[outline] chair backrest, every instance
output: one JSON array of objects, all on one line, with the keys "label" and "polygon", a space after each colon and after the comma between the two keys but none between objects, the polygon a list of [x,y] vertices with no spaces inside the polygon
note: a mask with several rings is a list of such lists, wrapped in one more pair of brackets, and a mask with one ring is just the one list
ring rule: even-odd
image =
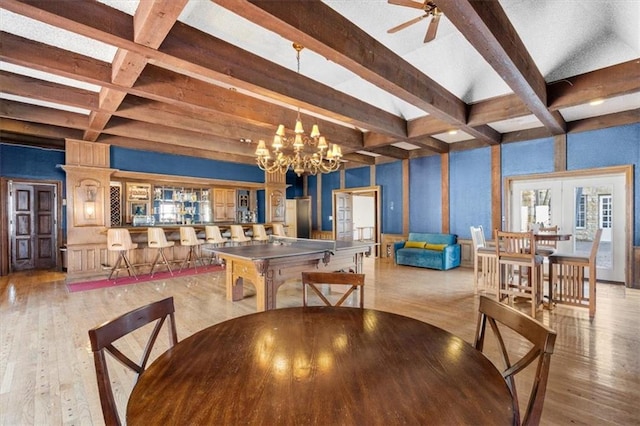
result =
[{"label": "chair backrest", "polygon": [[[302,272],[303,294],[303,305],[307,307],[307,288],[310,288],[328,306],[341,306],[356,289],[360,289],[359,294],[360,299],[359,304],[359,308],[364,308],[364,292],[365,274],[341,272]],[[336,285],[343,285],[348,286],[347,290],[339,300],[334,304],[324,295],[318,286],[323,284]]]},{"label": "chair backrest", "polygon": [[285,237],[287,236],[284,229],[284,225],[281,223],[273,223],[272,226],[272,234],[276,236],[280,236]]},{"label": "chair backrest", "polygon": [[205,238],[207,242],[211,242],[218,243],[227,241],[227,239],[223,237],[220,230],[218,226],[214,225],[209,225],[205,226]]},{"label": "chair backrest", "polygon": [[540,227],[538,231],[537,241],[537,245],[542,245],[546,247],[550,247],[557,248],[557,239],[552,238],[550,239],[544,239],[544,234],[557,234],[560,227],[556,226]]},{"label": "chair backrest", "polygon": [[197,235],[194,228],[190,227],[182,226],[180,229],[180,237],[181,245],[185,245],[190,246],[197,245],[201,243],[201,241],[198,241]]},{"label": "chair backrest", "polygon": [[253,228],[253,236],[254,240],[268,240],[268,236],[265,229],[264,225],[260,224],[254,224],[252,228]]},{"label": "chair backrest", "polygon": [[495,231],[496,249],[496,254],[499,260],[506,258],[513,262],[533,262],[536,255],[536,242],[534,236],[533,231],[523,232],[509,232],[497,230]]},{"label": "chair backrest", "polygon": [[246,241],[251,240],[245,235],[243,227],[240,225],[232,225],[230,226],[231,236],[232,240],[237,241]]},{"label": "chair backrest", "polygon": [[110,228],[107,232],[107,249],[109,250],[116,251],[129,250],[137,247],[137,244],[133,245],[130,234],[128,229],[118,228]]},{"label": "chair backrest", "polygon": [[[499,345],[501,354],[505,367],[502,373],[513,397],[513,408],[518,424],[527,425],[535,425],[539,424],[545,396],[551,356],[553,352],[556,338],[556,332],[523,313],[509,306],[484,296],[480,296],[479,314],[474,344],[477,350],[483,351],[485,340],[486,326],[488,322]],[[526,411],[520,424],[520,414],[514,376],[522,371],[536,360],[536,371]],[[529,351],[515,362],[511,362],[499,324],[507,327],[528,340],[533,345]]]},{"label": "chair backrest", "polygon": [[161,248],[169,246],[168,241],[167,243],[165,232],[164,234],[164,229],[160,228],[149,227],[147,231],[148,247],[155,248]]},{"label": "chair backrest", "polygon": [[479,227],[470,226],[470,230],[473,243],[474,251],[478,248],[482,248],[486,247],[486,242],[482,225],[477,226]]},{"label": "chair backrest", "polygon": [[[168,330],[169,334],[169,346],[171,347],[178,342],[174,315],[175,311],[173,297],[165,299],[146,305],[135,310],[124,314],[93,329],[88,332],[93,353],[99,393],[104,419],[107,425],[121,425],[107,367],[106,352],[110,353],[114,358],[136,373],[136,380],[144,371],[159,333],[167,318],[169,318]],[[141,361],[137,363],[115,347],[113,343],[122,337],[154,321],[156,322],[152,332],[145,346]]]},{"label": "chair backrest", "polygon": [[600,241],[603,230],[604,229],[600,228],[596,231],[592,245],[589,258],[589,264],[592,265],[592,268],[595,268],[597,253],[599,246]]}]

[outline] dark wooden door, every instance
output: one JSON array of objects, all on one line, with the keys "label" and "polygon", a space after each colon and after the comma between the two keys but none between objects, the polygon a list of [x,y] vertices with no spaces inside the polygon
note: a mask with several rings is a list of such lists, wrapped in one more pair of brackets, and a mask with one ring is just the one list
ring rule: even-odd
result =
[{"label": "dark wooden door", "polygon": [[13,225],[11,239],[11,269],[15,271],[34,269],[45,269],[55,267],[57,258],[56,243],[56,205],[55,200],[56,192],[55,187],[48,185],[37,185],[18,183],[13,185],[13,199],[11,217]]}]

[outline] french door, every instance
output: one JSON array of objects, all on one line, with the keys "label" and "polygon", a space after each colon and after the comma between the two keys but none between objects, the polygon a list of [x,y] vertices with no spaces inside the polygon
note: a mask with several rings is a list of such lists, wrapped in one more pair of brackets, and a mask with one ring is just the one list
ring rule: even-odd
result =
[{"label": "french door", "polygon": [[598,279],[625,282],[625,233],[627,217],[625,213],[628,204],[624,175],[608,174],[575,177],[558,177],[527,180],[514,180],[511,185],[509,197],[510,203],[508,229],[514,231],[523,231],[529,229],[533,223],[548,226],[559,225],[559,233],[568,233],[572,235],[569,241],[558,242],[558,252],[568,252],[588,256],[595,233],[599,227],[603,230],[597,256]]}]

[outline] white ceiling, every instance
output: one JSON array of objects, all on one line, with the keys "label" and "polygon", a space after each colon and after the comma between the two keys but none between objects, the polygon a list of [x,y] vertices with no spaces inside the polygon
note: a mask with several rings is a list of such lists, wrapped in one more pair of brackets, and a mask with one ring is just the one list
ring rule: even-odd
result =
[{"label": "white ceiling", "polygon": [[[500,0],[501,4],[544,79],[548,83],[640,58],[640,0]],[[325,3],[457,97],[470,104],[512,93],[508,85],[449,21],[445,16],[441,19],[436,39],[425,45],[423,40],[429,21],[425,19],[395,34],[387,34],[388,29],[422,14],[421,10],[388,4],[386,0],[324,0]],[[178,19],[182,22],[292,70],[296,69],[295,51],[288,40],[241,17],[208,0],[190,0]],[[425,116],[426,112],[404,101],[306,48],[301,55],[301,74],[407,120]],[[118,48],[1,9],[0,26],[2,30],[19,36],[59,47],[107,62],[112,61]],[[640,92],[609,99],[599,106],[581,105],[559,111],[567,122],[595,116],[640,108]],[[99,92],[99,87],[1,62],[2,70]],[[501,133],[543,126],[535,116],[531,115],[488,124]],[[102,3],[132,15],[136,12],[139,0],[98,0]],[[473,138],[460,130],[457,134],[444,133],[432,136],[446,142],[456,142]],[[46,103],[0,94],[1,98],[42,105]],[[51,107],[88,114],[89,110],[49,104]],[[405,149],[412,147],[395,145]]]}]

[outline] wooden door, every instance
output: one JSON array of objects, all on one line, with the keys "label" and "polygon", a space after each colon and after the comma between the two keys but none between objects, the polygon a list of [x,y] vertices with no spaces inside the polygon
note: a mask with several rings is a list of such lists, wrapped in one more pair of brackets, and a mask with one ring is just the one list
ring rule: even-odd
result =
[{"label": "wooden door", "polygon": [[34,269],[45,269],[55,267],[57,258],[56,223],[56,192],[55,187],[46,185],[37,185],[17,183],[13,185],[12,194],[13,198],[11,216],[12,229],[11,236],[11,270],[16,271]]},{"label": "wooden door", "polygon": [[339,192],[335,194],[335,206],[336,210],[335,215],[335,230],[336,240],[345,241],[353,241],[353,229],[352,206],[352,195],[348,193]]}]

